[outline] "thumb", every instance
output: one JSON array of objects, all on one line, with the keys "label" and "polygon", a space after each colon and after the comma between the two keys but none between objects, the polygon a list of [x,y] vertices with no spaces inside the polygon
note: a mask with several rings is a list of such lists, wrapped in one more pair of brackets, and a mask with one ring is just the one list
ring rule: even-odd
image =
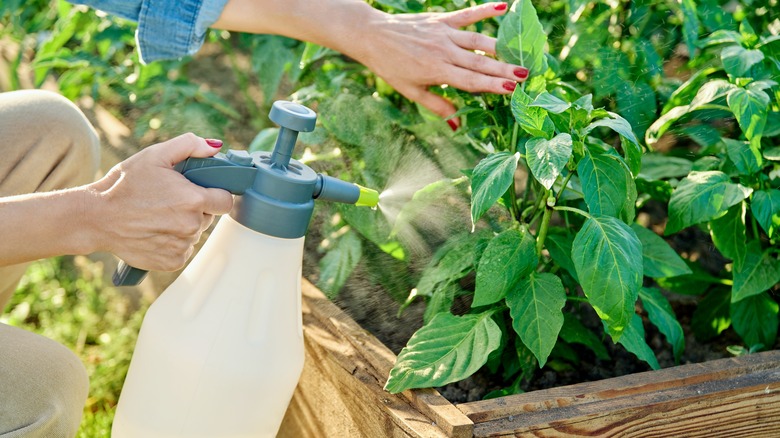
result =
[{"label": "thumb", "polygon": [[223,141],[210,139],[206,140],[192,133],[186,133],[166,141],[147,148],[153,150],[157,158],[163,161],[165,165],[172,167],[176,164],[190,157],[201,158],[205,158],[213,156],[219,152]]}]

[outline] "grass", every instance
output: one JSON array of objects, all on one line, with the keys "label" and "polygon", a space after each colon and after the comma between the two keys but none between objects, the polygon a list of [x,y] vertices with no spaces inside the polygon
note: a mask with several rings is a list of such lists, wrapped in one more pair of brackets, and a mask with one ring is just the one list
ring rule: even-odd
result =
[{"label": "grass", "polygon": [[84,408],[84,415],[78,437],[90,438],[109,436],[115,408],[131,357],[142,319],[148,304],[123,294],[105,282],[103,262],[94,261],[82,256],[47,259],[33,263],[26,273],[8,307],[8,311],[0,318],[1,322],[28,330],[58,341],[75,352],[86,366],[90,376],[90,392]]}]

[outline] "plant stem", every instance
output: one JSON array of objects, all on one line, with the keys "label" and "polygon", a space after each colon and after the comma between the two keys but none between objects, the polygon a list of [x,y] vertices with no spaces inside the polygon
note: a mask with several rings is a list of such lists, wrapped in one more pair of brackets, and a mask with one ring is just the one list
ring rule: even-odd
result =
[{"label": "plant stem", "polygon": [[[545,201],[544,211],[541,226],[539,233],[537,237],[537,255],[540,256],[542,251],[548,230],[553,208],[548,205]],[[544,194],[545,200],[551,196],[550,190],[546,190]]]},{"label": "plant stem", "polygon": [[568,211],[576,213],[587,218],[591,218],[591,215],[587,213],[582,210],[576,208],[564,206],[557,206],[553,208],[554,210],[563,211]]},{"label": "plant stem", "polygon": [[556,205],[558,202],[562,194],[566,189],[570,180],[573,175],[573,172],[569,172],[563,182],[561,190],[558,193],[556,197]]}]

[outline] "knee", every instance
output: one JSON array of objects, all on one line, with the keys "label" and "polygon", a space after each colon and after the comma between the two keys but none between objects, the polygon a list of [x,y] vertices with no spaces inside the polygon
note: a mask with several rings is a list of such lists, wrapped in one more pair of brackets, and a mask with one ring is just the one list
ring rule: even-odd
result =
[{"label": "knee", "polygon": [[73,437],[77,433],[88,392],[88,378],[86,370],[78,357],[67,348],[49,339],[19,329],[11,328],[7,331],[5,339],[0,332],[0,340],[6,341],[10,338],[16,348],[9,350],[15,352],[12,364],[0,363],[5,374],[0,381],[0,387],[5,387],[3,393],[11,397],[10,404],[15,407],[16,415],[11,425],[0,425],[0,429],[11,426],[13,430],[23,430],[22,436],[43,437]]}]

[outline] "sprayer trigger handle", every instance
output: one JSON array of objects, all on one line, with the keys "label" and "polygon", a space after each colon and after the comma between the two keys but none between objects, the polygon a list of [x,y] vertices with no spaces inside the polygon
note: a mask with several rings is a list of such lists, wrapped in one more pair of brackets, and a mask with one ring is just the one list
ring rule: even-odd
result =
[{"label": "sprayer trigger handle", "polygon": [[141,283],[148,273],[148,271],[132,267],[120,259],[117,269],[112,277],[112,281],[115,286],[134,286]]}]

